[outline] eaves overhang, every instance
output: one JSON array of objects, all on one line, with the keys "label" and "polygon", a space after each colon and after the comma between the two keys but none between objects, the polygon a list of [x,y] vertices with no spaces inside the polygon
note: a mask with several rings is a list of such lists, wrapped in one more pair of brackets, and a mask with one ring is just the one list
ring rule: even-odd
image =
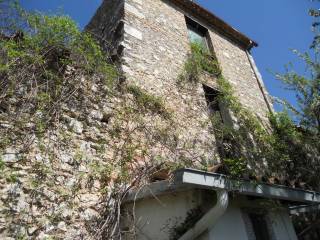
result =
[{"label": "eaves overhang", "polygon": [[241,195],[255,196],[269,199],[273,199],[284,200],[293,202],[316,203],[320,203],[320,193],[312,191],[302,190],[303,189],[292,188],[280,185],[261,183],[243,180],[231,180],[228,176],[219,174],[202,171],[191,169],[181,169],[176,172],[174,176],[176,183],[182,184],[191,185],[197,188],[220,189],[225,189],[231,192],[236,192]]},{"label": "eaves overhang", "polygon": [[240,45],[247,50],[249,50],[253,47],[257,47],[259,45],[248,37],[234,28],[230,25],[218,17],[208,10],[193,1],[189,0],[169,0],[178,7],[182,9],[201,20],[209,24],[208,25],[213,27],[216,31],[230,39],[236,42]]},{"label": "eaves overhang", "polygon": [[223,189],[241,195],[254,196],[267,199],[282,200],[295,203],[308,204],[315,204],[320,203],[320,193],[312,191],[308,191],[279,185],[259,183],[243,180],[233,180],[225,175],[190,169],[182,169],[175,172],[171,181],[167,181],[157,182],[144,187],[138,190],[140,191],[134,190],[130,191],[125,198],[125,202],[129,202],[146,198],[192,189],[205,189],[216,190]]},{"label": "eaves overhang", "polygon": [[301,213],[314,212],[320,212],[320,203],[313,203],[315,204],[304,205],[292,206],[288,209],[290,210],[290,214],[294,214],[296,215]]}]

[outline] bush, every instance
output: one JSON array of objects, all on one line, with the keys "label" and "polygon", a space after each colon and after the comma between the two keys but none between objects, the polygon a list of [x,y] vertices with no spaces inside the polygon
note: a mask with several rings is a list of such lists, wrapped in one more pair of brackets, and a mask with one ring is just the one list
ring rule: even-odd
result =
[{"label": "bush", "polygon": [[1,84],[0,95],[1,119],[13,125],[15,130],[8,130],[1,133],[1,142],[16,142],[33,133],[39,136],[59,122],[63,108],[69,105],[81,105],[85,100],[85,93],[90,92],[90,87],[94,84],[99,84],[111,90],[118,77],[118,71],[104,53],[95,39],[89,33],[80,31],[74,21],[66,16],[55,15],[47,16],[40,13],[32,13],[24,11],[16,5],[10,6],[7,1],[1,3],[10,9],[10,15],[5,11],[0,13],[0,19],[5,18],[5,23],[0,26],[2,34],[0,40],[0,70]]},{"label": "bush", "polygon": [[184,71],[182,75],[180,77],[180,81],[182,80],[186,80],[190,82],[198,82],[199,80],[199,75],[204,71],[210,74],[217,76],[221,75],[221,72],[220,67],[215,56],[212,54],[200,44],[198,43],[192,43],[191,46],[191,53],[188,58],[184,66]]},{"label": "bush", "polygon": [[136,102],[138,106],[145,110],[148,110],[154,113],[162,115],[166,118],[170,118],[170,112],[166,109],[164,101],[160,98],[148,93],[137,86],[131,85],[127,87],[127,91],[132,94],[135,98]]}]

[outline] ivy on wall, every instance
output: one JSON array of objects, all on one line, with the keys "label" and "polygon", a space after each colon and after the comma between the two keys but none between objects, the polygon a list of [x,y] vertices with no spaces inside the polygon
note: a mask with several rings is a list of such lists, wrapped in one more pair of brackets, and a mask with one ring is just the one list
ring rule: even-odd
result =
[{"label": "ivy on wall", "polygon": [[[1,26],[0,45],[0,79],[0,190],[4,189],[0,202],[5,210],[0,212],[0,219],[6,219],[3,235],[22,239],[45,234],[46,237],[63,238],[69,233],[99,239],[103,238],[118,239],[121,233],[120,224],[120,206],[125,195],[129,189],[149,183],[155,173],[163,172],[167,175],[176,168],[187,166],[191,167],[201,156],[192,156],[189,152],[193,151],[192,138],[185,143],[180,142],[173,113],[167,106],[163,99],[137,86],[120,84],[120,72],[90,33],[79,31],[76,24],[68,17],[61,15],[48,15],[26,12],[18,6],[9,7],[10,13],[0,11],[0,16],[9,24]],[[69,229],[79,225],[83,226],[75,233]],[[37,217],[31,219],[29,213],[41,215],[40,221]],[[61,225],[66,227],[71,231],[59,230]],[[168,157],[177,161],[167,164]],[[92,198],[93,203],[90,207],[86,202]],[[23,210],[18,207],[22,202],[24,206]],[[48,227],[55,230],[47,231]],[[31,212],[32,205],[35,210]],[[64,216],[61,211],[68,214]]]},{"label": "ivy on wall", "polygon": [[[3,203],[8,235],[22,239],[28,235],[37,236],[44,232],[48,226],[56,228],[63,222],[71,226],[78,223],[87,207],[76,200],[96,189],[93,195],[99,198],[94,204],[99,206],[99,215],[84,221],[83,234],[95,239],[117,239],[121,235],[120,222],[122,200],[129,189],[149,183],[154,173],[165,169],[167,173],[181,167],[207,167],[202,161],[202,156],[189,154],[194,148],[194,138],[187,142],[181,142],[174,115],[163,99],[133,85],[125,86],[119,91],[119,78],[121,74],[93,37],[88,33],[79,31],[75,23],[69,17],[26,12],[15,5],[9,12],[0,11],[6,22],[1,28],[4,34],[0,34],[0,74],[1,78],[0,99],[0,157],[0,186],[22,188],[26,195],[26,204],[32,204],[41,210],[41,222],[34,218],[30,221],[28,212],[17,211],[17,205],[23,200],[20,195],[7,192]],[[234,115],[235,124],[231,126],[224,125],[211,118],[217,139],[223,147],[221,157],[230,175],[237,177],[251,176],[261,171],[268,176],[275,174],[286,177],[297,175],[296,160],[309,154],[314,150],[313,156],[319,153],[311,146],[312,138],[298,131],[286,114],[270,115],[270,124],[265,127],[255,115],[243,107],[235,95],[231,85],[223,78],[221,69],[215,57],[196,44],[191,46],[192,51],[179,80],[180,84],[199,84],[200,80],[199,76],[204,71],[216,76],[220,93],[218,100]],[[72,209],[74,217],[63,217],[57,209],[60,204]],[[300,177],[312,186],[316,180],[314,176]],[[47,237],[65,237],[54,232]],[[168,156],[176,162],[167,163]],[[166,152],[165,157],[158,152]],[[33,229],[32,233],[28,234],[29,228]],[[12,211],[17,215],[12,218]],[[88,155],[89,150],[95,153]],[[293,161],[295,166],[289,166]]]},{"label": "ivy on wall", "polygon": [[[318,174],[310,174],[319,163],[319,148],[316,135],[297,127],[289,116],[287,112],[273,113],[269,113],[269,122],[264,122],[256,115],[251,111],[245,108],[237,97],[230,83],[223,77],[223,73],[215,55],[209,53],[198,44],[194,42],[191,46],[191,53],[185,64],[184,70],[179,79],[179,84],[185,83],[199,83],[202,72],[206,72],[214,75],[218,85],[219,95],[217,101],[228,110],[233,120],[233,124],[226,124],[212,116],[212,122],[218,143],[223,146],[220,155],[222,161],[227,169],[228,174],[234,177],[249,178],[260,181],[266,178],[276,178],[277,183],[286,184],[292,186],[295,184],[301,187],[307,187],[317,189],[319,186],[317,182]],[[308,163],[305,169],[302,162]],[[304,159],[307,161],[300,161]]]}]

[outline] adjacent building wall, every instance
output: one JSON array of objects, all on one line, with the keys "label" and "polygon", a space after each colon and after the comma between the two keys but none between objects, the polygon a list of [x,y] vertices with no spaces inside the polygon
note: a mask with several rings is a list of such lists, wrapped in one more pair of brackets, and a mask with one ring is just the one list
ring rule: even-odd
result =
[{"label": "adjacent building wall", "polygon": [[279,209],[281,210],[276,210],[268,214],[269,221],[271,225],[277,240],[296,240],[298,239],[296,234],[291,220],[289,214],[287,210],[283,210]]},{"label": "adjacent building wall", "polygon": [[209,32],[210,34],[213,46],[217,57],[221,66],[223,72],[223,76],[231,83],[234,89],[236,94],[243,105],[254,112],[261,118],[266,119],[266,116],[269,112],[268,106],[262,91],[259,85],[259,81],[256,76],[252,65],[251,65],[247,51],[238,46],[237,44],[229,40],[225,37],[218,34],[213,30]]},{"label": "adjacent building wall", "polygon": [[[170,193],[152,198],[143,199],[131,204],[126,204],[124,208],[129,216],[123,226],[123,231],[135,229],[136,238],[133,237],[133,231],[129,231],[129,233],[124,235],[125,240],[135,239],[140,240],[146,240],[150,239],[157,240],[165,240],[172,239],[174,230],[185,226],[189,229],[192,224],[188,226],[188,223],[192,222],[192,218],[187,218],[192,211],[200,209],[203,215],[211,208],[215,206],[216,202],[214,191],[196,190],[190,190],[182,192]],[[254,240],[256,239],[252,224],[248,214],[249,212],[253,213],[264,212],[266,217],[269,233],[270,240],[298,240],[288,213],[285,208],[279,208],[265,207],[267,203],[263,199],[249,200],[243,196],[234,196],[225,213],[216,223],[200,235],[196,240]]]},{"label": "adjacent building wall", "polygon": [[209,231],[208,238],[208,240],[221,240],[225,239],[232,240],[249,240],[248,233],[247,235],[245,223],[243,220],[242,216],[241,209],[235,206],[230,206],[227,210],[226,212],[216,224],[216,225],[212,227]]}]

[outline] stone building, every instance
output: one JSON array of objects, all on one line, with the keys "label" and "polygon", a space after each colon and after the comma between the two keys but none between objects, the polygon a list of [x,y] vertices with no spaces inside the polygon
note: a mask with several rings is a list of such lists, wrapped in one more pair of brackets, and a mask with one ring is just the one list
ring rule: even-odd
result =
[{"label": "stone building", "polygon": [[202,159],[197,160],[211,164],[212,159],[217,159],[214,137],[209,116],[206,96],[216,91],[216,78],[207,74],[203,74],[201,82],[188,91],[177,84],[179,78],[190,50],[190,41],[202,41],[209,50],[215,54],[221,67],[223,76],[231,83],[242,104],[254,112],[262,119],[266,119],[266,115],[272,110],[272,105],[254,61],[250,53],[251,48],[257,46],[255,42],[233,28],[226,23],[192,1],[149,1],[130,0],[126,1],[105,1],[99,9],[87,27],[87,29],[100,39],[113,57],[119,61],[127,83],[136,85],[150,93],[165,99],[168,108],[172,110],[179,123],[176,130],[181,141],[197,148],[195,155],[201,155]]},{"label": "stone building", "polygon": [[[103,77],[77,71],[77,65],[68,66],[61,76],[65,79],[71,78],[76,85],[69,86],[74,97],[62,104],[59,118],[55,116],[55,125],[44,133],[37,135],[34,129],[41,112],[23,114],[22,120],[12,121],[10,114],[16,108],[0,107],[0,239],[10,240],[17,239],[150,239],[157,240],[180,239],[258,239],[297,239],[289,215],[289,210],[295,213],[305,210],[299,206],[304,204],[307,212],[308,205],[320,202],[319,193],[269,184],[258,184],[247,181],[234,181],[220,173],[214,172],[221,161],[217,138],[211,116],[216,113],[226,123],[237,121],[229,110],[215,102],[219,92],[216,75],[202,71],[198,81],[186,84],[181,77],[190,54],[192,43],[196,42],[217,58],[224,77],[232,86],[242,105],[256,114],[263,123],[267,123],[267,115],[272,109],[268,94],[249,51],[257,44],[193,1],[182,0],[105,0],[86,29],[95,35],[122,73],[108,85]],[[22,134],[28,144],[27,150],[20,142],[13,143],[4,139],[13,129],[15,123],[19,123],[18,135]],[[168,170],[177,169],[184,168],[169,175]],[[19,87],[18,94],[23,96]],[[209,172],[194,169],[204,169]]]},{"label": "stone building", "polygon": [[[263,122],[267,122],[267,115],[273,108],[259,72],[249,51],[258,44],[219,18],[193,1],[187,0],[108,0],[103,3],[87,27],[102,43],[105,48],[122,69],[125,84],[137,86],[147,92],[165,100],[167,108],[171,109],[177,122],[175,130],[180,145],[191,146],[185,156],[208,166],[220,162],[210,119],[210,111],[221,111],[222,120],[233,117],[218,106],[212,109],[210,103],[218,90],[215,76],[207,73],[202,73],[201,80],[190,88],[185,88],[177,83],[191,50],[190,43],[198,42],[216,56],[225,79],[230,83],[242,105],[256,114]],[[235,183],[230,182],[222,175],[187,169],[174,174],[174,182],[164,181],[152,184],[144,189],[130,192],[123,207],[129,214],[123,223],[124,239],[280,239],[297,239],[289,216],[288,206],[298,202],[305,203],[319,202],[319,194],[312,200],[308,193],[283,187],[267,185],[256,185],[246,181],[241,188]],[[150,146],[151,150],[169,162],[181,160],[170,153],[164,152],[160,148]],[[276,210],[272,210],[270,203],[277,204]],[[152,117],[145,121],[158,121]]]}]

